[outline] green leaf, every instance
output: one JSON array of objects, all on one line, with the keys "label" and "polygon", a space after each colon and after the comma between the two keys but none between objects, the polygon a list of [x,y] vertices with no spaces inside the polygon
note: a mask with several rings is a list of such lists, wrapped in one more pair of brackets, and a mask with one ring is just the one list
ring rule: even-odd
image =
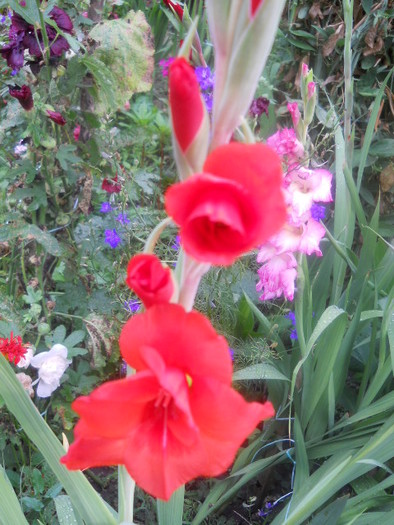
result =
[{"label": "green leaf", "polygon": [[182,525],[183,508],[184,504],[184,499],[185,487],[183,486],[177,490],[173,493],[169,501],[167,502],[157,499],[157,509],[158,521],[159,525]]},{"label": "green leaf", "polygon": [[240,370],[237,370],[233,375],[233,381],[248,380],[272,380],[289,381],[289,379],[280,372],[273,366],[265,363],[260,364],[252,365]]},{"label": "green leaf", "polygon": [[124,18],[113,20],[107,20],[97,25],[89,32],[89,37],[96,41],[98,45],[90,57],[103,63],[110,72],[114,80],[111,87],[112,97],[111,107],[121,107],[135,93],[151,90],[153,67],[153,57],[154,51],[151,39],[150,28],[142,11],[129,11]]},{"label": "green leaf", "polygon": [[23,525],[29,525],[25,518],[16,495],[3,467],[0,464],[0,510],[1,508],[0,517],[0,525],[7,525],[14,524]]},{"label": "green leaf", "polygon": [[348,500],[348,496],[345,496],[336,500],[329,505],[322,511],[318,513],[308,525],[331,525],[336,524],[344,509]]},{"label": "green leaf", "polygon": [[63,495],[58,495],[54,500],[55,503],[57,516],[59,521],[59,525],[84,525],[76,516],[69,496]]},{"label": "green leaf", "polygon": [[71,164],[77,163],[81,161],[81,158],[73,154],[78,148],[74,145],[66,144],[62,144],[59,148],[56,157],[60,164],[63,170],[67,171]]},{"label": "green leaf", "polygon": [[61,255],[63,253],[63,249],[60,245],[55,237],[48,233],[42,230],[37,226],[32,224],[20,223],[21,222],[8,225],[7,226],[3,225],[0,230],[0,242],[8,241],[19,237],[23,239],[35,239],[38,243],[42,245],[45,250],[52,255],[57,256]]}]

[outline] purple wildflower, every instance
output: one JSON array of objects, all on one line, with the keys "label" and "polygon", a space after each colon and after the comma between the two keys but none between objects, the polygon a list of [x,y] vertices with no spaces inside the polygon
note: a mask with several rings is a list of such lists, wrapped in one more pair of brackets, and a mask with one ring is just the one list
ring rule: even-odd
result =
[{"label": "purple wildflower", "polygon": [[326,219],[325,218],[326,209],[325,206],[320,205],[316,204],[313,204],[311,208],[311,215],[313,219],[317,221],[322,220]]},{"label": "purple wildflower", "polygon": [[209,67],[208,66],[206,67],[196,67],[195,70],[196,76],[200,86],[200,89],[204,91],[213,88],[214,84],[214,76]]},{"label": "purple wildflower", "polygon": [[299,339],[298,338],[296,327],[296,322],[295,313],[290,311],[289,313],[285,315],[286,318],[290,320],[294,328],[291,330],[290,335],[290,339],[295,340]]},{"label": "purple wildflower", "polygon": [[213,102],[213,93],[211,92],[206,92],[201,94],[204,100],[208,113],[210,113],[212,112]]},{"label": "purple wildflower", "polygon": [[127,365],[126,361],[122,360],[122,363],[120,367],[120,377],[122,378],[126,377],[127,371]]},{"label": "purple wildflower", "polygon": [[130,223],[130,221],[127,217],[127,214],[125,213],[121,213],[116,217],[116,221],[117,221],[122,225],[124,226]]},{"label": "purple wildflower", "polygon": [[230,356],[232,361],[234,361],[234,349],[230,348],[229,349]]},{"label": "purple wildflower", "polygon": [[132,300],[126,301],[124,303],[125,308],[129,311],[129,313],[133,314],[139,311],[141,304],[138,300],[134,299],[130,299]]},{"label": "purple wildflower", "polygon": [[168,57],[170,58],[160,60],[159,62],[159,66],[161,69],[162,75],[163,77],[167,77],[169,73],[169,68],[171,64],[175,59],[174,57]]},{"label": "purple wildflower", "polygon": [[177,235],[174,242],[171,246],[172,249],[176,251],[178,251],[180,247],[180,237],[181,236]]},{"label": "purple wildflower", "polygon": [[101,205],[100,212],[103,213],[107,213],[113,210],[109,202],[103,202]]},{"label": "purple wildflower", "polygon": [[250,114],[254,117],[258,117],[262,115],[264,112],[267,117],[269,116],[268,108],[270,103],[268,99],[264,97],[258,97],[257,99],[253,100],[249,110]]},{"label": "purple wildflower", "polygon": [[110,230],[110,229],[106,230],[105,231],[105,243],[109,244],[109,246],[113,249],[115,249],[122,241],[115,229]]}]

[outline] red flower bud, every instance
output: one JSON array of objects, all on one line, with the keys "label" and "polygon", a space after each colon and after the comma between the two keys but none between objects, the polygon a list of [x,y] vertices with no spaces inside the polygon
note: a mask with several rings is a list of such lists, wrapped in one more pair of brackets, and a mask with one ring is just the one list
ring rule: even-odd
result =
[{"label": "red flower bud", "polygon": [[237,257],[262,244],[271,236],[279,230],[286,218],[286,208],[281,190],[282,184],[282,174],[280,157],[270,148],[262,144],[248,144],[231,143],[215,149],[207,158],[202,173],[192,175],[185,181],[171,186],[165,196],[166,211],[180,227],[180,237],[185,251],[197,260],[217,265],[231,265]]},{"label": "red flower bud", "polygon": [[258,9],[263,2],[265,0],[250,0],[251,15],[253,18],[255,14]]},{"label": "red flower bud", "polygon": [[174,286],[171,275],[171,270],[163,266],[160,260],[154,254],[137,254],[129,262],[127,269],[127,275],[126,284],[138,295],[147,309],[154,304],[165,303],[169,303],[174,291]]},{"label": "red flower bud", "polygon": [[81,128],[80,124],[76,125],[73,131],[73,136],[75,141],[78,141],[80,136]]},{"label": "red flower bud", "polygon": [[32,109],[34,105],[31,89],[26,84],[21,87],[16,86],[13,88],[9,88],[9,93],[12,97],[17,99],[23,108],[28,111]]},{"label": "red flower bud", "polygon": [[61,113],[49,110],[47,110],[47,116],[58,125],[63,126],[66,124],[66,120],[65,119],[61,114]]},{"label": "red flower bud", "polygon": [[178,3],[174,2],[171,0],[163,0],[164,4],[168,7],[173,9],[181,21],[182,21],[183,17],[183,11],[182,7]]},{"label": "red flower bud", "polygon": [[169,99],[171,111],[172,123],[175,137],[182,151],[185,152],[194,139],[202,124],[204,117],[204,108],[200,93],[199,85],[194,70],[184,58],[177,58],[171,65],[169,71]]}]

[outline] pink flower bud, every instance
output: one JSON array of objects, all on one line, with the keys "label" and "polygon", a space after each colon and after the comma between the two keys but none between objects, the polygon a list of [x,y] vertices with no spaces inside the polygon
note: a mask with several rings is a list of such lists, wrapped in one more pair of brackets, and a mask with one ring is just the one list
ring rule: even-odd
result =
[{"label": "pink flower bud", "polygon": [[299,111],[297,102],[292,102],[294,103],[289,103],[287,104],[287,108],[291,115],[294,128],[296,128],[300,120],[300,118],[301,116]]},{"label": "pink flower bud", "polygon": [[130,110],[130,101],[126,101],[125,105],[124,103],[124,108],[126,111]]},{"label": "pink flower bud", "polygon": [[305,77],[308,75],[309,71],[308,65],[304,63],[302,65],[302,76]]},{"label": "pink flower bud", "polygon": [[76,126],[73,131],[73,136],[75,141],[78,141],[80,136],[81,128],[80,124],[76,125]]},{"label": "pink flower bud", "polygon": [[85,18],[88,18],[88,12],[86,11],[84,12],[82,12],[82,16]]},{"label": "pink flower bud", "polygon": [[315,87],[315,83],[312,81],[313,82],[309,82],[307,86],[308,92],[308,99],[311,99],[315,93],[316,89]]}]

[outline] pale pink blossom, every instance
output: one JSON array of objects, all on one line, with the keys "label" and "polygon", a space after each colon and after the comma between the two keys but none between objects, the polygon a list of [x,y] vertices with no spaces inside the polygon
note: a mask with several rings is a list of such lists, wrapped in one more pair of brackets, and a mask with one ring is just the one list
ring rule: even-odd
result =
[{"label": "pale pink blossom", "polygon": [[296,138],[296,134],[294,129],[284,128],[268,138],[267,143],[270,147],[276,151],[279,156],[290,164],[299,161],[304,155],[304,148],[301,142]]},{"label": "pale pink blossom", "polygon": [[332,202],[331,187],[332,175],[328,170],[322,169],[309,169],[302,167],[296,167],[287,173],[285,179],[285,190],[286,202],[291,209],[290,214],[295,222],[295,217],[300,217],[309,212],[310,209],[314,202]]},{"label": "pale pink blossom", "polygon": [[292,252],[296,252],[296,251],[310,255],[314,253],[318,256],[322,255],[319,245],[320,241],[325,235],[325,229],[320,223],[311,218],[305,224],[295,225],[287,223],[278,234],[270,238],[270,243],[276,247],[277,253],[281,254],[289,251]]},{"label": "pale pink blossom", "polygon": [[295,288],[295,280],[297,276],[297,272],[296,268],[297,264],[296,260],[293,254],[288,252],[270,258],[258,271],[258,274],[260,279],[256,286],[258,292],[263,291],[259,298],[262,300],[268,300],[277,298],[282,295],[289,300],[293,300]]},{"label": "pale pink blossom", "polygon": [[34,391],[32,387],[32,378],[26,374],[24,373],[18,373],[17,372],[16,377],[18,380],[22,385],[24,389],[30,397],[34,397]]},{"label": "pale pink blossom", "polygon": [[37,392],[37,396],[44,398],[49,397],[60,385],[60,380],[66,370],[72,361],[67,358],[67,348],[61,344],[55,344],[49,351],[41,353],[33,357],[31,364],[33,367],[38,368],[38,374],[39,378],[34,382],[34,384],[38,382]]},{"label": "pale pink blossom", "polygon": [[288,111],[290,112],[294,128],[296,128],[300,120],[301,116],[300,111],[299,111],[297,102],[292,102],[294,103],[288,103],[287,106]]}]

